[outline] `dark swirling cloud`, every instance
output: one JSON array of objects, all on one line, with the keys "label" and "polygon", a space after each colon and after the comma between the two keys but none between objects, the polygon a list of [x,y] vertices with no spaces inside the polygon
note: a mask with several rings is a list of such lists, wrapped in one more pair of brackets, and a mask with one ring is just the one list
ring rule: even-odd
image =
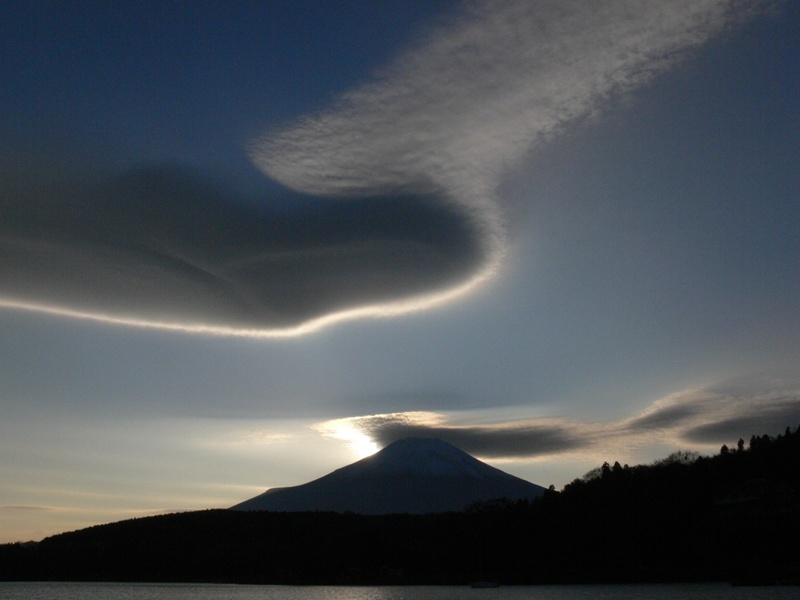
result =
[{"label": "dark swirling cloud", "polygon": [[5,185],[0,198],[0,276],[3,297],[34,305],[56,299],[60,308],[136,321],[242,330],[291,330],[329,313],[373,305],[386,305],[453,285],[468,276],[480,259],[477,236],[464,216],[429,193],[331,200],[286,191],[278,202],[246,203],[215,183],[188,171],[174,168],[142,169],[92,185],[53,183],[38,187]]},{"label": "dark swirling cloud", "polygon": [[276,211],[239,202],[226,190],[174,171],[138,172],[106,182],[84,183],[85,172],[68,184],[9,178],[1,182],[0,303],[7,307],[26,308],[123,323],[229,333],[288,336],[346,317],[396,314],[451,300],[491,277],[507,249],[503,210],[497,191],[504,173],[536,144],[553,136],[566,124],[597,112],[608,97],[632,90],[694,48],[754,13],[758,0],[672,0],[663,2],[558,0],[486,2],[467,3],[463,12],[407,49],[371,81],[341,94],[327,109],[257,139],[251,146],[251,159],[267,176],[295,191],[321,200],[291,197],[291,207]]}]

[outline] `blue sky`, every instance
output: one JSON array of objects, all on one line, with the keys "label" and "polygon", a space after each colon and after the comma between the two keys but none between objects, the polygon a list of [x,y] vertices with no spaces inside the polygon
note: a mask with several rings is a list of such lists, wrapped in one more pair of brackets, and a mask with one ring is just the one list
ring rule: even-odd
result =
[{"label": "blue sky", "polygon": [[0,355],[0,542],[32,539],[97,523],[166,511],[229,506],[271,487],[305,483],[405,435],[440,436],[494,465],[539,484],[561,486],[603,462],[645,463],[682,448],[714,453],[724,443],[800,425],[800,383],[797,376],[800,301],[799,9],[782,2],[609,2],[553,2],[140,3],[125,8],[78,2],[9,2],[0,7]]}]

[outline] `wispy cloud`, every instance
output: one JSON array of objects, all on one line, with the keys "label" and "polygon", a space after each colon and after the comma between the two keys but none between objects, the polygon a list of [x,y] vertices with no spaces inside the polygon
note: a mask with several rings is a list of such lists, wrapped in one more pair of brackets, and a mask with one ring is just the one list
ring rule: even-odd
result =
[{"label": "wispy cloud", "polygon": [[58,510],[52,507],[33,505],[0,505],[0,511],[7,512],[47,512],[55,510]]},{"label": "wispy cloud", "polygon": [[0,186],[0,305],[135,325],[242,335],[295,335],[344,318],[397,314],[446,302],[474,288],[493,274],[507,249],[502,204],[495,193],[503,173],[534,145],[550,138],[567,125],[602,110],[605,102],[638,86],[679,59],[686,52],[751,15],[762,3],[731,0],[612,1],[600,3],[558,0],[533,3],[523,0],[467,4],[462,12],[409,47],[370,82],[345,93],[327,109],[259,139],[252,147],[252,159],[267,175],[295,191],[260,207],[243,201],[227,189],[193,174],[160,167],[87,183],[88,172],[49,182],[46,177],[4,173]]},{"label": "wispy cloud", "polygon": [[303,119],[293,127],[265,136],[253,149],[253,160],[271,177],[291,188],[314,194],[369,195],[412,190],[435,195],[463,211],[481,233],[484,261],[473,280],[480,281],[492,273],[506,249],[501,205],[495,191],[503,173],[535,145],[554,136],[563,126],[599,111],[610,97],[628,92],[680,59],[682,54],[748,16],[758,3],[722,0],[678,1],[657,3],[624,1],[589,4],[580,1],[520,2],[487,2],[471,4],[452,24],[432,32],[425,40],[398,57],[376,80],[343,95],[330,109]]},{"label": "wispy cloud", "polygon": [[800,427],[800,386],[783,384],[778,386],[766,384],[760,389],[743,389],[728,384],[687,389],[659,400],[634,417],[614,422],[586,422],[549,418],[523,419],[505,423],[469,424],[454,423],[447,415],[433,412],[395,413],[362,416],[322,423],[316,427],[320,432],[352,431],[381,447],[405,437],[436,437],[449,442],[474,455],[489,459],[515,459],[558,456],[576,453],[605,454],[659,444],[681,447],[700,447],[704,450],[717,449],[723,444],[734,444],[739,438],[765,434],[777,435],[787,427]]}]

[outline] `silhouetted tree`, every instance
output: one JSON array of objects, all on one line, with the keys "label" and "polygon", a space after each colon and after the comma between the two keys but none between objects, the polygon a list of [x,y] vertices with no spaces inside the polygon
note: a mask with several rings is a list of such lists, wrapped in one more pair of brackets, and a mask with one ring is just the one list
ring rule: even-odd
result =
[{"label": "silhouetted tree", "polygon": [[207,582],[338,584],[462,584],[482,577],[510,584],[729,580],[756,577],[765,581],[800,581],[800,545],[784,542],[800,538],[800,428],[777,439],[763,436],[753,442],[756,452],[746,452],[740,440],[738,452],[704,458],[683,450],[653,464],[629,467],[606,463],[557,491],[552,484],[540,499],[529,502],[491,501],[461,512],[425,515],[377,515],[211,510],[135,519],[54,536],[36,543],[0,545],[0,580],[186,581]]},{"label": "silhouetted tree", "polygon": [[687,465],[692,464],[700,458],[700,454],[693,451],[680,450],[670,454],[666,458],[655,461],[654,465],[661,465],[680,464]]},{"label": "silhouetted tree", "polygon": [[602,467],[595,467],[583,475],[581,478],[572,482],[580,481],[587,482],[600,478],[602,475]]}]

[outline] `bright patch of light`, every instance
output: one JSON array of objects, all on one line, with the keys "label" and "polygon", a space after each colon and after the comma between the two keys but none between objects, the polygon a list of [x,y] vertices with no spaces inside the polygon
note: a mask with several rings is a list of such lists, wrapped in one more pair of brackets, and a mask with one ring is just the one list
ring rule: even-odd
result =
[{"label": "bright patch of light", "polygon": [[313,428],[327,436],[347,442],[347,445],[357,454],[359,458],[364,458],[377,452],[380,448],[376,442],[368,435],[353,424],[351,419],[346,418],[329,421],[313,426]]},{"label": "bright patch of light", "polygon": [[411,412],[380,414],[344,418],[332,420],[314,425],[312,428],[326,436],[345,441],[352,450],[361,458],[369,456],[381,449],[380,445],[371,434],[370,427],[383,422],[402,422],[422,426],[434,426],[439,424],[444,420],[444,416],[437,413],[421,411],[409,411]]}]

